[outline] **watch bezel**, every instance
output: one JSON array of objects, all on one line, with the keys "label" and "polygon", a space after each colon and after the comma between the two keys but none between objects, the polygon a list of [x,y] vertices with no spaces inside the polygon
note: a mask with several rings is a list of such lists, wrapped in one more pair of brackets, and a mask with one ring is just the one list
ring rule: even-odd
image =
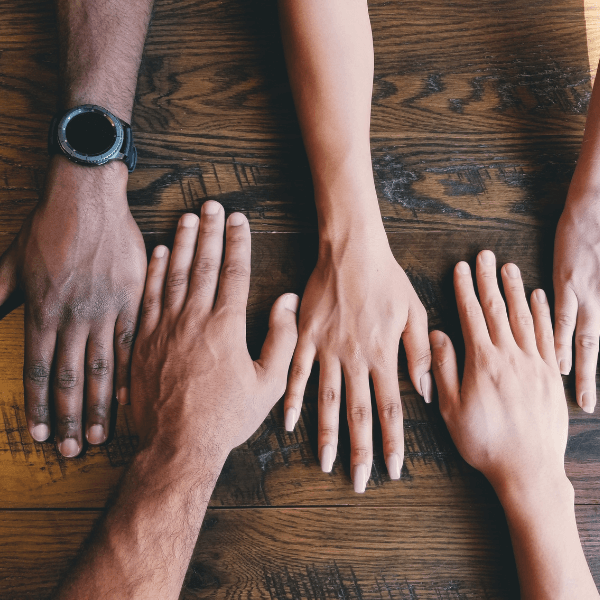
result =
[{"label": "watch bezel", "polygon": [[[61,118],[58,124],[58,142],[63,152],[77,162],[90,165],[103,165],[110,161],[122,157],[120,151],[123,145],[125,135],[123,126],[121,122],[116,116],[106,109],[97,105],[81,105],[70,110]],[[115,142],[107,151],[101,154],[93,155],[88,155],[78,151],[72,146],[69,143],[66,136],[66,130],[69,123],[74,117],[84,113],[93,113],[102,114],[111,124],[115,131]]]}]

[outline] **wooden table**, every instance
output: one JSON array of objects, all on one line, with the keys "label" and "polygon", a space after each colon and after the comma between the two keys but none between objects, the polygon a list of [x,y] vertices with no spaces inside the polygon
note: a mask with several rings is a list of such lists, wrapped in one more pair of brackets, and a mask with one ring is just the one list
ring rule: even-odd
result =
[{"label": "wooden table", "polygon": [[[550,291],[553,235],[578,154],[600,44],[598,11],[580,0],[373,0],[370,5],[375,43],[375,78],[372,125],[373,163],[383,217],[395,256],[406,270],[427,309],[432,327],[442,327],[458,341],[458,323],[451,285],[451,269],[460,258],[472,261],[479,250],[490,247],[501,262],[518,262],[528,291],[539,285]],[[317,459],[316,372],[313,376],[295,433],[285,433],[280,404],[254,437],[231,455],[216,487],[181,598],[293,600],[517,599],[516,573],[503,512],[487,481],[459,458],[435,405],[425,406],[408,381],[405,358],[400,358],[399,379],[404,402],[406,456],[401,482],[388,480],[376,424],[374,468],[365,495],[354,495],[350,479],[348,431],[341,429],[339,455],[331,474],[322,474]],[[285,290],[301,293],[316,258],[316,223],[310,176],[289,92],[274,0],[157,0],[139,79],[134,125],[141,161],[129,184],[129,201],[150,250],[157,242],[170,242],[178,216],[212,198],[249,216],[253,234],[253,280],[248,312],[250,349],[256,354],[264,337],[270,303]],[[45,598],[75,554],[137,446],[128,409],[119,409],[113,436],[105,447],[87,448],[79,459],[62,459],[52,443],[34,443],[26,430],[22,395],[23,311],[21,307],[0,321],[0,598]],[[6,247],[41,194],[46,162],[46,130],[57,101],[57,43],[52,3],[48,0],[2,0],[0,12],[0,250]],[[595,579],[600,584],[600,419],[583,414],[573,401],[573,376],[565,378],[571,423],[566,469],[575,487],[579,530]]]}]

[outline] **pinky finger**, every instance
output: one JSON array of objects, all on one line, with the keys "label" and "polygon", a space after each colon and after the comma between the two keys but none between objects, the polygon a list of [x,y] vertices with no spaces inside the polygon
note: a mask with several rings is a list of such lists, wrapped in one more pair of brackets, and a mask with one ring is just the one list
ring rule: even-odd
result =
[{"label": "pinky finger", "polygon": [[287,388],[284,401],[284,419],[286,431],[293,431],[299,417],[305,390],[315,357],[316,353],[314,346],[310,343],[308,344],[301,339],[297,347],[293,357]]},{"label": "pinky finger", "polygon": [[545,362],[551,365],[558,367],[554,345],[554,338],[553,334],[550,309],[545,292],[541,289],[537,289],[532,292],[531,299],[531,306],[537,347],[538,351]]}]

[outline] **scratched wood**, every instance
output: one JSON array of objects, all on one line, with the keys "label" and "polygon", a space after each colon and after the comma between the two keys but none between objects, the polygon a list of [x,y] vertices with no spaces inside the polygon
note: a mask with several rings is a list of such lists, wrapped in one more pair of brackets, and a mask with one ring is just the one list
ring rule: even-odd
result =
[{"label": "scratched wood", "polygon": [[[371,145],[381,211],[395,256],[405,268],[428,311],[431,327],[443,327],[456,341],[460,337],[451,286],[452,266],[486,247],[495,251],[500,262],[518,262],[529,292],[539,285],[550,291],[553,234],[579,151],[591,85],[600,52],[600,12],[595,0],[457,0],[369,0],[375,46],[375,71]],[[338,456],[332,474],[321,474],[316,457],[316,368],[310,381],[300,423],[292,435],[283,430],[280,404],[254,437],[231,455],[218,483],[182,598],[244,597],[277,600],[345,599],[516,599],[515,574],[502,513],[489,485],[457,455],[435,405],[426,407],[411,387],[401,351],[398,375],[404,403],[406,460],[401,481],[392,483],[386,473],[376,426],[374,468],[365,495],[354,495],[350,481],[348,431],[342,426]],[[149,247],[171,241],[174,224],[184,210],[197,210],[208,197],[249,216],[253,233],[253,279],[248,312],[248,343],[255,356],[266,331],[269,307],[280,292],[301,292],[316,258],[316,220],[309,172],[287,82],[274,0],[157,0],[140,75],[133,123],[141,161],[128,187],[129,202]],[[44,598],[72,558],[135,450],[137,438],[127,409],[119,411],[110,443],[67,462],[50,443],[35,444],[26,432],[22,396],[22,308],[0,321],[0,538],[0,598]],[[3,0],[0,13],[0,251],[6,247],[44,189],[46,131],[57,97],[57,44],[52,0]],[[599,582],[600,419],[583,414],[573,401],[573,377],[565,378],[571,423],[566,468],[576,490],[578,525],[594,577]]]},{"label": "scratched wood", "polygon": [[[429,507],[363,508],[347,507],[300,509],[209,509],[182,590],[181,599],[252,597],[276,600],[311,600],[342,598],[349,600],[401,600],[411,598],[422,600],[494,600],[519,598],[516,575],[507,528],[501,511],[498,506],[479,506],[443,511]],[[47,597],[72,559],[100,513],[87,511],[14,513],[2,511],[0,515],[0,534],[4,542],[0,547],[0,580],[4,581],[2,600],[20,600]],[[582,543],[595,580],[600,582],[598,507],[578,507],[576,514]]]}]

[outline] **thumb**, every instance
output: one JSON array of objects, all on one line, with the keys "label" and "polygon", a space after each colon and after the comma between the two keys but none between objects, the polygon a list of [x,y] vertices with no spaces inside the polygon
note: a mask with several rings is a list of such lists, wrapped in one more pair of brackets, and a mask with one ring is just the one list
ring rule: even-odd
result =
[{"label": "thumb", "polygon": [[5,302],[17,287],[17,238],[15,238],[6,251],[2,255],[0,258],[0,305]]},{"label": "thumb", "polygon": [[290,363],[295,349],[298,337],[297,320],[296,315],[299,304],[299,296],[290,293],[280,296],[275,302],[270,313],[269,328],[259,359],[255,364],[261,372],[263,384],[269,392],[273,392],[277,396],[276,400],[282,396],[285,390]]},{"label": "thumb", "polygon": [[460,399],[460,385],[458,376],[456,355],[451,340],[445,333],[436,330],[431,332],[429,337],[432,351],[432,363],[434,376],[438,391],[440,410],[444,418],[451,406]]}]

